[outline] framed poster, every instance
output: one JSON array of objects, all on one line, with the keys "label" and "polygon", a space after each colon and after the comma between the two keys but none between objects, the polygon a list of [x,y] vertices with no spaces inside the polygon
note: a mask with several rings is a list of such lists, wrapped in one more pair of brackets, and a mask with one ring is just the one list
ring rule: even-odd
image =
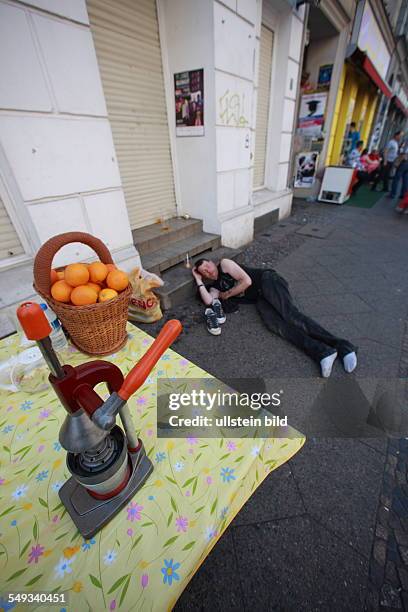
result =
[{"label": "framed poster", "polygon": [[329,88],[332,76],[333,66],[333,64],[327,64],[319,67],[318,82],[318,87],[321,88]]},{"label": "framed poster", "polygon": [[198,69],[174,74],[175,102],[176,128],[176,136],[204,136],[204,69]]},{"label": "framed poster", "polygon": [[327,92],[303,94],[301,100],[299,116],[299,122],[298,129],[301,134],[314,138],[322,138],[322,132],[324,120],[324,115],[328,96]]},{"label": "framed poster", "polygon": [[296,159],[295,170],[296,170],[294,186],[296,188],[309,188],[314,184],[317,166],[318,164],[319,154],[315,152],[302,152],[297,155]]}]

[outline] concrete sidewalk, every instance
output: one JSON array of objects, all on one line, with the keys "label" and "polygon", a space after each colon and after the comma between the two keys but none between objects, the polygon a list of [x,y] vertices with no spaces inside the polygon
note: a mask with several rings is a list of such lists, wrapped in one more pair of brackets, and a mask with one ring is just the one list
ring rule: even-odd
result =
[{"label": "concrete sidewalk", "polygon": [[[304,447],[290,462],[271,474],[241,511],[191,582],[176,606],[177,610],[214,610],[341,611],[408,609],[408,529],[407,440],[324,438],[317,434],[309,437]],[[406,377],[408,372],[408,217],[395,215],[391,201],[383,197],[371,210],[300,202],[295,204],[291,218],[269,228],[247,247],[239,261],[254,266],[275,268],[289,281],[291,290],[300,308],[338,336],[348,338],[359,347],[359,365],[352,379],[362,383],[384,377]],[[309,418],[301,398],[316,395],[326,383],[319,376],[319,369],[309,358],[283,340],[267,332],[253,306],[241,306],[239,312],[229,315],[220,337],[210,337],[203,324],[200,304],[192,297],[189,303],[166,313],[166,318],[179,317],[186,330],[174,349],[221,379],[232,377],[297,378],[303,381],[289,422],[301,430]],[[347,377],[337,359],[333,373],[334,379]],[[163,324],[163,320],[154,326],[140,326],[154,336]]]}]

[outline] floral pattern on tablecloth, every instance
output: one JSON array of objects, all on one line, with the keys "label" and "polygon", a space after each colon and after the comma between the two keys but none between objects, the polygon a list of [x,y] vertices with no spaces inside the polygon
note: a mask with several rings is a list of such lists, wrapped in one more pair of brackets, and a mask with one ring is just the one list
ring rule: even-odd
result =
[{"label": "floral pattern on tablecloth", "polygon": [[[46,607],[63,612],[90,610],[166,610],[172,607],[189,581],[230,522],[267,474],[285,462],[301,448],[305,437],[291,428],[287,438],[255,440],[231,439],[201,439],[193,438],[168,440],[156,438],[156,377],[208,377],[208,373],[169,349],[162,357],[142,388],[129,402],[134,421],[155,468],[145,485],[108,525],[93,538],[85,541],[78,532],[60,501],[57,492],[70,475],[65,464],[66,453],[58,441],[58,431],[66,415],[51,388],[30,395],[22,393],[0,393],[0,594],[0,610],[35,609],[35,606],[13,606],[4,600],[5,593],[12,591],[36,592],[41,591],[68,593],[68,604]],[[129,323],[129,337],[126,347],[110,357],[126,374],[154,340]],[[20,336],[14,335],[0,342],[0,361],[20,351]],[[72,346],[63,353],[64,361],[76,365],[88,359]]]}]

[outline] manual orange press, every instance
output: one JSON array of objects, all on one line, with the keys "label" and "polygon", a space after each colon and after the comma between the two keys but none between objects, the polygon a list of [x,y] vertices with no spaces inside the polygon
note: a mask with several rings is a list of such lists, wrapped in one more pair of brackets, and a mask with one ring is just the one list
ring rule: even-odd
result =
[{"label": "manual orange press", "polygon": [[[129,501],[142,486],[153,470],[153,466],[146,454],[143,443],[136,435],[127,401],[141,386],[162,355],[182,331],[182,324],[176,319],[166,323],[151,346],[125,378],[116,364],[101,360],[96,360],[74,367],[70,365],[61,365],[49,338],[51,330],[48,320],[39,305],[33,302],[25,302],[17,309],[17,316],[28,339],[36,341],[50,369],[49,381],[68,414],[60,430],[59,441],[67,453],[67,466],[72,476],[59,491],[60,498],[78,529],[84,538],[92,538]],[[102,382],[107,384],[110,395],[105,402],[94,390],[95,386]],[[123,429],[115,423],[119,414]]]}]

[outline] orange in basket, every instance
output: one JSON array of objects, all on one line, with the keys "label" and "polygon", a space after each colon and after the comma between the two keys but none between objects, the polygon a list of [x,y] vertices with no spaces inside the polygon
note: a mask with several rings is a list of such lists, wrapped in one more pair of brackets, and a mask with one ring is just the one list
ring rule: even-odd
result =
[{"label": "orange in basket", "polygon": [[68,265],[65,269],[65,281],[74,288],[81,285],[85,285],[89,280],[90,275],[88,269],[86,265],[81,263],[77,263]]},{"label": "orange in basket", "polygon": [[107,276],[109,271],[106,265],[101,262],[94,262],[89,265],[88,269],[89,271],[90,281],[96,283],[104,281]]},{"label": "orange in basket", "polygon": [[59,280],[52,285],[51,290],[52,297],[59,302],[66,303],[70,302],[70,298],[72,290],[72,287],[63,280]]},{"label": "orange in basket", "polygon": [[112,270],[108,275],[106,279],[106,283],[109,288],[117,291],[121,291],[125,289],[129,284],[129,279],[126,273],[120,270]]},{"label": "orange in basket", "polygon": [[93,304],[97,303],[98,295],[93,288],[86,285],[81,285],[73,289],[70,298],[73,305],[80,306]]}]

